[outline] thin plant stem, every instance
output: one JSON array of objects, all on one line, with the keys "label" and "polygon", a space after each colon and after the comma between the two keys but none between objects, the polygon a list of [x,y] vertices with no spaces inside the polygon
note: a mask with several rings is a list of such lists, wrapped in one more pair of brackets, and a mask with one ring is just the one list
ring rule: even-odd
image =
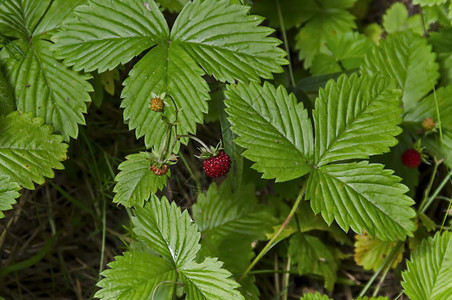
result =
[{"label": "thin plant stem", "polygon": [[443,161],[438,161],[435,156],[434,158],[435,164],[434,163],[433,171],[426,189],[425,190],[423,199],[419,208],[420,213],[424,212],[423,209],[423,208],[428,200],[429,199],[428,195],[429,196],[437,171],[439,164]]},{"label": "thin plant stem", "polygon": [[380,279],[378,284],[377,285],[372,296],[375,297],[378,293],[381,287],[382,283],[383,283],[392,264],[392,262],[390,262],[384,270],[382,275]]},{"label": "thin plant stem", "polygon": [[[286,272],[283,277],[283,284],[282,289],[283,287],[283,293],[282,300],[287,300],[288,298],[289,281],[290,277],[290,273],[288,272]],[[291,259],[290,255],[287,255],[287,261],[285,269],[287,271],[289,271],[291,266]]]},{"label": "thin plant stem", "polygon": [[404,243],[405,242],[399,241],[398,241],[394,248],[391,251],[384,261],[364,287],[361,291],[358,297],[363,297],[372,284],[376,279],[384,268],[388,265],[388,266],[392,265],[393,259],[395,259],[396,255],[395,255],[400,248]]},{"label": "thin plant stem", "polygon": [[289,223],[291,219],[296,211],[304,195],[306,187],[306,185],[304,185],[300,191],[298,196],[289,214],[284,222],[278,230],[279,231],[275,232],[271,238],[260,252],[248,267],[243,273],[238,280],[238,282],[241,282],[247,275],[256,264],[256,263],[260,261],[260,260],[274,244],[274,243],[282,232],[286,227]]},{"label": "thin plant stem", "polygon": [[185,137],[189,138],[196,141],[204,147],[208,152],[213,154],[213,153],[207,145],[201,140],[195,136],[191,135],[178,135],[177,138],[178,139]]},{"label": "thin plant stem", "polygon": [[279,21],[281,28],[285,49],[287,53],[287,59],[289,64],[288,66],[289,70],[289,74],[292,87],[295,87],[296,85],[294,78],[291,60],[289,44],[288,41],[285,28],[284,21],[282,14],[279,0],[276,0],[276,4]]},{"label": "thin plant stem", "polygon": [[444,187],[450,179],[452,176],[452,171],[450,171],[437,188],[431,197],[430,196],[427,202],[422,208],[423,209],[419,211],[422,213],[425,212],[435,199],[439,193]]}]

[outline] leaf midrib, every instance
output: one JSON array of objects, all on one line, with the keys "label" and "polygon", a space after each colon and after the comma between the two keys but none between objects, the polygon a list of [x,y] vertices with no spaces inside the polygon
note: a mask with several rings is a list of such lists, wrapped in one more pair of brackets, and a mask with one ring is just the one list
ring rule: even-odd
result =
[{"label": "leaf midrib", "polygon": [[434,276],[433,284],[429,293],[429,297],[431,297],[435,290],[436,283],[438,279],[440,272],[442,269],[442,267],[446,260],[447,255],[446,254],[449,250],[452,243],[452,238],[449,238],[449,240],[446,247],[444,248],[446,249],[444,253],[439,267],[438,270]]}]

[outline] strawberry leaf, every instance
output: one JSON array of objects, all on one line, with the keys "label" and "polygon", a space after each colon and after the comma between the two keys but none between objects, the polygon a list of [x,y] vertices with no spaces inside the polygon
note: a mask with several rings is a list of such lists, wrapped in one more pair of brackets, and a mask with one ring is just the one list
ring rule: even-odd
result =
[{"label": "strawberry leaf", "polygon": [[115,179],[117,183],[114,188],[115,195],[113,199],[113,203],[119,203],[127,207],[138,206],[144,206],[145,201],[149,200],[150,196],[160,190],[162,190],[166,184],[167,179],[170,175],[170,171],[163,175],[157,177],[150,168],[150,162],[151,154],[147,152],[141,152],[139,153],[130,155],[126,157],[126,161],[120,164],[118,168],[120,171]]},{"label": "strawberry leaf", "polygon": [[12,112],[8,116],[0,117],[0,127],[2,130],[0,133],[0,175],[6,175],[10,177],[10,181],[15,182],[28,189],[34,189],[33,181],[39,184],[44,183],[44,177],[53,178],[54,174],[53,169],[63,169],[63,165],[59,162],[66,159],[67,144],[63,143],[63,137],[53,134],[53,128],[48,125],[44,125],[42,118],[32,118],[31,113],[21,114],[17,112]]},{"label": "strawberry leaf", "polygon": [[192,221],[187,211],[181,213],[180,209],[174,202],[170,204],[165,197],[160,202],[155,195],[152,195],[150,200],[144,208],[140,207],[136,208],[135,213],[136,217],[133,218],[134,232],[139,239],[173,265],[178,268],[189,262],[194,260],[200,247],[199,243],[200,234],[196,225]]},{"label": "strawberry leaf", "polygon": [[316,237],[305,234],[299,233],[292,236],[289,241],[289,254],[292,259],[294,264],[297,264],[299,275],[310,274],[321,275],[325,280],[325,287],[330,291],[333,289],[337,276],[336,276],[338,265],[334,256],[325,244],[323,244],[321,240]]},{"label": "strawberry leaf", "polygon": [[402,284],[405,294],[413,300],[429,299],[436,300],[451,299],[452,281],[450,280],[452,272],[452,236],[451,232],[446,231],[442,233],[439,232],[432,238],[427,239],[419,246],[415,252],[412,252],[411,259],[407,263],[407,270],[402,273],[403,280]]},{"label": "strawberry leaf", "polygon": [[3,70],[0,70],[0,115],[6,115],[15,110],[15,99],[13,95],[12,90],[4,75]]},{"label": "strawberry leaf", "polygon": [[177,272],[169,262],[161,258],[151,254],[143,252],[125,252],[123,256],[115,256],[116,261],[107,264],[111,268],[101,272],[101,276],[107,277],[98,282],[97,286],[101,288],[95,295],[96,298],[105,299],[127,299],[136,300],[153,298],[158,295],[163,299],[170,299],[174,291],[177,278]]},{"label": "strawberry leaf", "polygon": [[78,134],[78,124],[85,124],[83,113],[86,113],[86,102],[91,101],[88,91],[92,91],[92,87],[87,81],[91,76],[80,74],[67,68],[55,59],[54,54],[50,49],[52,43],[35,38],[31,44],[24,40],[16,40],[6,46],[11,48],[19,49],[17,55],[12,56],[2,52],[5,55],[9,78],[15,88],[17,110],[24,112],[32,112],[37,116],[44,118],[46,123],[51,124],[67,140],[71,137],[76,138]]},{"label": "strawberry leaf", "polygon": [[298,103],[294,95],[288,95],[286,90],[282,87],[277,88],[266,82],[263,87],[256,83],[232,85],[228,87],[226,94],[227,100],[225,102],[229,116],[229,120],[232,124],[231,129],[239,136],[234,141],[246,149],[242,155],[255,162],[253,168],[263,173],[263,178],[276,178],[277,182],[290,180],[304,175],[312,169],[311,164],[313,153],[313,145],[312,126],[302,102]]},{"label": "strawberry leaf", "polygon": [[381,74],[386,75],[397,81],[398,87],[402,89],[403,93],[402,99],[405,111],[415,106],[419,100],[423,98],[435,85],[439,76],[438,69],[438,65],[435,61],[435,55],[424,38],[406,30],[405,32],[390,34],[386,40],[381,41],[380,46],[373,49],[373,51],[366,56],[363,71],[372,74]]},{"label": "strawberry leaf", "polygon": [[187,300],[197,300],[236,299],[246,299],[236,290],[240,285],[232,279],[230,279],[231,273],[225,269],[221,268],[223,263],[214,258],[207,257],[202,263],[197,263],[193,261],[181,267],[179,270],[181,278],[185,291]]},{"label": "strawberry leaf", "polygon": [[304,59],[304,64],[305,68],[309,68],[315,55],[321,53],[328,53],[324,43],[334,35],[339,35],[343,33],[351,31],[356,26],[353,15],[347,9],[353,6],[355,0],[336,1],[326,0],[307,0],[298,5],[301,16],[300,21],[304,23],[300,30],[296,36],[296,43],[295,47],[299,50],[299,55],[300,59]]},{"label": "strawberry leaf", "polygon": [[311,207],[315,213],[321,213],[326,222],[330,225],[334,219],[345,232],[351,227],[356,233],[360,233],[364,230],[372,236],[376,236],[382,240],[390,240],[403,239],[413,231],[415,227],[411,219],[416,215],[414,211],[410,206],[415,203],[408,196],[404,195],[407,191],[407,187],[399,183],[400,178],[392,175],[393,170],[383,170],[383,165],[373,164],[364,161],[357,163],[347,163],[322,166],[311,173],[307,183],[306,199],[311,199]]},{"label": "strawberry leaf", "polygon": [[34,30],[39,21],[45,12],[51,1],[52,0],[4,0],[0,6],[0,32],[5,35],[21,39],[27,40],[31,37]]},{"label": "strawberry leaf", "polygon": [[299,299],[301,300],[333,300],[326,295],[323,295],[318,292],[314,293],[316,294],[312,293],[308,293],[303,295],[304,296]]},{"label": "strawberry leaf", "polygon": [[102,0],[90,0],[87,5],[77,7],[75,11],[76,17],[69,20],[63,24],[61,31],[51,38],[56,44],[56,58],[63,59],[66,65],[73,66],[75,70],[84,70],[89,72],[97,69],[100,74],[104,71],[113,69],[120,64],[124,64],[140,53],[159,42],[168,38],[169,34],[169,29],[163,16],[154,1],[145,2],[136,0],[106,2]]},{"label": "strawberry leaf", "polygon": [[416,33],[422,35],[424,32],[421,17],[419,14],[414,15],[409,18],[407,7],[402,3],[396,2],[388,9],[383,17],[383,25],[385,29],[388,33],[392,33],[400,31],[411,30]]},{"label": "strawberry leaf", "polygon": [[349,77],[343,75],[338,78],[337,82],[329,81],[324,89],[320,90],[313,116],[315,124],[315,161],[318,167],[334,161],[349,159],[365,159],[372,155],[388,152],[390,147],[397,144],[397,139],[393,137],[402,131],[397,125],[402,122],[401,115],[402,111],[398,99],[399,93],[390,80],[384,77],[358,76],[354,74]]},{"label": "strawberry leaf", "polygon": [[12,209],[12,205],[16,203],[15,199],[19,197],[20,195],[19,191],[20,187],[17,183],[13,182],[10,181],[10,177],[5,175],[0,175],[0,218],[4,218],[5,216],[2,212],[6,210]]}]

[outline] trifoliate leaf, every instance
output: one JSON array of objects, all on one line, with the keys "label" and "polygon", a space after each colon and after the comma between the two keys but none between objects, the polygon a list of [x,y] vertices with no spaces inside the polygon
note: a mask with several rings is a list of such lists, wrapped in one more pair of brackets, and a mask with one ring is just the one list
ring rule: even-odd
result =
[{"label": "trifoliate leaf", "polygon": [[180,274],[187,300],[206,300],[229,299],[245,299],[237,289],[240,285],[235,281],[229,278],[231,273],[222,268],[222,263],[215,258],[211,258],[209,257],[199,264],[193,261],[184,265],[178,269]]},{"label": "trifoliate leaf", "polygon": [[100,74],[107,69],[111,70],[120,64],[124,64],[143,51],[161,41],[168,39],[169,29],[163,16],[153,0],[145,2],[137,0],[106,2],[102,0],[90,0],[87,5],[77,7],[75,11],[75,17],[63,24],[60,32],[52,36],[52,40],[56,43],[56,58],[63,59],[66,65],[73,66],[75,70],[93,71],[97,69]]},{"label": "trifoliate leaf", "polygon": [[435,55],[431,50],[425,39],[406,30],[405,32],[390,34],[387,39],[381,42],[379,47],[376,47],[366,56],[363,71],[372,74],[381,74],[386,75],[397,81],[398,87],[402,89],[403,93],[402,99],[405,110],[409,110],[432,89],[435,85],[439,76],[437,63],[435,61]]},{"label": "trifoliate leaf", "polygon": [[326,47],[330,50],[330,54],[321,53],[316,55],[311,66],[311,73],[315,75],[333,73],[343,71],[342,67],[346,70],[356,69],[361,66],[365,55],[369,52],[373,45],[370,39],[356,32],[348,32],[344,34],[334,36],[326,43]]},{"label": "trifoliate leaf", "polygon": [[402,273],[403,280],[402,284],[405,294],[413,300],[421,300],[425,299],[438,300],[448,300],[452,299],[452,281],[450,280],[452,273],[452,236],[451,232],[446,231],[442,233],[438,232],[433,238],[424,241],[412,254],[410,259],[407,263],[407,270]]},{"label": "trifoliate leaf", "polygon": [[142,152],[130,155],[126,157],[126,161],[120,164],[118,168],[120,171],[115,179],[117,183],[114,188],[115,195],[113,201],[115,203],[119,203],[127,207],[136,206],[142,206],[149,199],[151,195],[157,192],[157,190],[162,190],[166,184],[167,179],[170,175],[170,171],[164,175],[158,176],[154,174],[150,167],[151,154],[148,152]]},{"label": "trifoliate leaf", "polygon": [[[33,112],[34,115],[44,118],[46,123],[52,124],[56,131],[60,133],[67,140],[71,137],[75,138],[78,134],[78,124],[85,124],[83,113],[87,111],[86,102],[91,101],[88,91],[92,91],[92,86],[86,81],[91,77],[88,75],[80,74],[67,68],[55,59],[54,54],[50,49],[51,43],[45,40],[35,39],[30,43],[25,40],[16,40],[7,46],[13,47],[20,50],[15,56],[7,56],[6,61],[7,67],[9,72],[8,76],[15,88],[15,95],[17,103],[17,110],[24,112]],[[3,54],[8,53],[4,50]]]},{"label": "trifoliate leaf", "polygon": [[317,291],[314,295],[313,293],[304,294],[303,297],[300,298],[300,300],[333,300],[326,295],[323,295],[318,292]]},{"label": "trifoliate leaf", "polygon": [[196,225],[192,221],[187,211],[181,212],[180,208],[173,202],[169,204],[168,200],[164,197],[160,200],[153,194],[150,200],[145,207],[136,207],[135,212],[136,217],[133,218],[134,232],[139,239],[173,265],[178,268],[194,260],[200,247],[199,243],[200,234]]},{"label": "trifoliate leaf", "polygon": [[337,262],[334,256],[327,247],[321,240],[315,237],[305,234],[298,233],[291,237],[289,243],[289,254],[292,259],[293,263],[298,265],[298,271],[299,275],[310,274],[321,275],[325,280],[325,286],[328,290],[332,291],[337,275]]},{"label": "trifoliate leaf", "polygon": [[311,207],[315,213],[320,213],[329,225],[334,219],[345,232],[350,228],[357,233],[361,233],[365,229],[371,236],[375,236],[382,240],[390,240],[403,239],[414,230],[414,224],[411,219],[415,216],[415,212],[410,206],[415,202],[404,194],[408,191],[405,185],[399,184],[400,178],[392,175],[393,171],[383,169],[383,165],[377,164],[369,164],[365,161],[357,163],[348,163],[322,166],[311,173],[307,184],[306,198],[311,200]]},{"label": "trifoliate leaf", "polygon": [[357,26],[354,21],[354,17],[347,9],[353,6],[354,0],[339,1],[321,0],[306,0],[298,5],[302,14],[301,19],[304,23],[296,37],[297,42],[295,46],[299,51],[299,55],[300,59],[304,59],[304,64],[305,68],[309,68],[315,55],[319,53],[328,53],[324,43],[334,35],[338,35],[350,31]]},{"label": "trifoliate leaf", "polygon": [[283,70],[280,65],[287,64],[284,51],[277,47],[281,42],[277,39],[268,37],[274,30],[267,27],[257,26],[263,21],[262,17],[247,15],[250,7],[242,5],[230,5],[228,0],[189,1],[177,18],[171,31],[171,41],[177,43],[199,64],[203,67],[207,74],[212,75],[220,81],[233,82],[236,78],[244,81],[256,80],[260,77],[268,79],[273,78],[272,73],[279,73]]},{"label": "trifoliate leaf", "polygon": [[383,25],[387,33],[392,33],[400,31],[410,30],[421,35],[424,33],[421,17],[419,14],[409,17],[408,10],[404,4],[399,2],[396,2],[388,9],[383,17]]},{"label": "trifoliate leaf", "polygon": [[15,110],[15,99],[13,95],[12,90],[9,84],[4,75],[3,70],[0,70],[0,115],[6,115]]},{"label": "trifoliate leaf", "polygon": [[349,159],[367,158],[371,155],[379,154],[389,151],[389,147],[396,145],[398,140],[394,137],[403,131],[397,125],[402,122],[401,115],[402,111],[398,100],[399,92],[388,78],[379,76],[375,77],[365,76],[358,77],[355,73],[348,77],[344,74],[335,82],[329,81],[325,88],[319,91],[319,97],[316,101],[316,107],[313,113],[315,125],[315,162],[318,167],[334,161]]},{"label": "trifoliate leaf", "polygon": [[0,31],[4,35],[26,40],[32,37],[32,34],[36,26],[52,0],[5,0],[0,3]]},{"label": "trifoliate leaf", "polygon": [[445,87],[441,87],[425,98],[421,101],[406,114],[404,119],[408,122],[417,122],[421,123],[424,119],[428,117],[434,119],[435,123],[439,122],[436,105],[438,105],[438,110],[442,128],[448,130],[452,130],[452,85]]},{"label": "trifoliate leaf", "polygon": [[40,118],[32,118],[31,113],[23,114],[17,112],[13,112],[6,116],[0,117],[0,158],[0,175],[6,175],[10,177],[10,181],[15,182],[28,189],[34,189],[33,181],[39,184],[44,183],[44,177],[53,178],[54,174],[53,169],[63,169],[63,165],[59,162],[66,159],[67,144],[63,143],[63,137],[53,134],[53,128],[48,125],[44,125],[44,121]]},{"label": "trifoliate leaf", "polygon": [[[387,241],[382,241],[378,239],[372,239],[368,234],[363,234],[361,235],[355,235],[356,239],[354,252],[354,258],[357,265],[362,266],[366,270],[371,270],[371,269],[375,272],[380,268],[386,258],[390,253],[395,246],[397,242]],[[394,268],[401,262],[403,258],[404,249],[405,250],[404,245],[397,251],[390,267]]]},{"label": "trifoliate leaf", "polygon": [[15,199],[19,197],[20,195],[19,191],[20,187],[17,183],[13,182],[10,181],[10,177],[5,175],[0,175],[0,218],[4,218],[5,216],[2,212],[6,210],[12,209],[12,205],[16,203]]},{"label": "trifoliate leaf", "polygon": [[125,108],[124,117],[128,124],[130,129],[136,129],[137,138],[144,136],[146,147],[161,146],[166,138],[165,134],[169,125],[162,121],[162,114],[152,111],[149,107],[149,103],[152,98],[152,93],[159,95],[165,92],[169,100],[170,96],[174,101],[168,100],[169,107],[165,107],[165,114],[171,121],[175,120],[176,109],[182,110],[178,112],[180,123],[178,127],[179,134],[196,133],[196,123],[203,123],[203,114],[208,111],[206,99],[209,100],[208,85],[202,77],[204,72],[188,54],[176,42],[169,45],[158,45],[149,52],[134,66],[129,76],[124,82],[124,88],[121,95],[124,99],[120,106]]},{"label": "trifoliate leaf", "polygon": [[234,140],[237,144],[247,149],[243,152],[243,156],[255,162],[253,166],[256,170],[263,173],[263,178],[276,178],[276,182],[291,180],[304,175],[312,169],[311,164],[313,153],[313,145],[312,126],[302,102],[298,103],[294,95],[288,95],[286,90],[282,86],[277,88],[266,82],[263,87],[256,83],[231,85],[226,92],[227,100],[225,102],[230,121],[232,125],[231,129],[239,136]]},{"label": "trifoliate leaf", "polygon": [[173,265],[164,259],[145,252],[125,252],[123,256],[115,256],[116,261],[107,264],[111,268],[102,272],[101,275],[107,277],[96,283],[101,289],[95,295],[96,298],[103,299],[121,299],[128,300],[155,299],[156,293],[163,298],[159,299],[171,299],[178,275]]}]

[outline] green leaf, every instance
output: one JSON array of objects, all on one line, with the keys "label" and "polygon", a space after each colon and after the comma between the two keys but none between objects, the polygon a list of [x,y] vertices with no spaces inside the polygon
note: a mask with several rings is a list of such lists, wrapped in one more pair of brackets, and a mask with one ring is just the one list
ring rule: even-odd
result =
[{"label": "green leaf", "polygon": [[347,0],[343,1],[337,0],[307,0],[299,4],[300,12],[303,10],[301,19],[304,24],[296,36],[296,43],[295,47],[299,50],[299,55],[300,59],[304,59],[304,64],[305,68],[309,68],[315,55],[319,53],[328,53],[324,43],[334,35],[338,35],[350,31],[356,27],[353,15],[347,9],[353,6],[355,0]]},{"label": "green leaf", "polygon": [[256,83],[231,85],[226,92],[227,100],[225,102],[229,116],[229,120],[232,124],[231,129],[239,136],[234,141],[239,145],[247,149],[243,152],[243,156],[255,162],[253,168],[264,174],[263,178],[276,178],[277,182],[289,180],[300,177],[311,171],[311,164],[313,153],[313,145],[312,126],[302,102],[298,103],[294,95],[288,95],[286,90],[281,86],[277,89],[272,85],[266,82],[263,87]]},{"label": "green leaf", "polygon": [[180,12],[180,11],[188,1],[189,0],[157,0],[158,3],[161,4],[162,7],[170,11],[171,12]]},{"label": "green leaf", "polygon": [[390,34],[386,40],[380,42],[380,47],[375,48],[365,59],[363,71],[372,74],[381,74],[386,75],[397,81],[398,87],[402,89],[403,93],[402,99],[405,110],[409,110],[432,89],[435,85],[439,76],[437,63],[435,61],[435,55],[431,50],[425,39],[411,32],[405,32]]},{"label": "green leaf", "polygon": [[174,102],[178,110],[182,109],[179,114],[178,134],[196,133],[196,123],[203,123],[203,115],[208,109],[206,100],[209,100],[208,85],[202,77],[204,72],[188,54],[177,43],[172,43],[168,46],[164,44],[156,46],[137,63],[124,83],[124,88],[121,95],[124,99],[121,104],[124,109],[124,117],[128,124],[130,129],[136,129],[137,138],[145,136],[145,143],[147,147],[159,146],[163,143],[168,125],[162,121],[162,114],[152,111],[149,107],[152,93],[159,95],[164,92],[175,101],[168,100],[169,107],[165,107],[165,114],[171,121],[175,121],[175,111]]},{"label": "green leaf", "polygon": [[[382,241],[378,239],[373,239],[366,234],[356,235],[356,239],[354,253],[354,259],[357,265],[362,266],[366,270],[370,270],[372,269],[375,273],[381,267],[384,261],[389,254],[396,245],[396,242],[390,241]],[[402,261],[405,248],[403,244],[399,249],[395,257],[392,261],[391,267],[394,268]]]},{"label": "green leaf", "polygon": [[196,225],[192,221],[187,211],[181,213],[180,209],[174,202],[170,204],[164,196],[161,201],[153,194],[150,200],[145,207],[136,207],[135,212],[135,216],[132,221],[134,226],[134,233],[149,247],[155,251],[174,266],[178,268],[194,260],[200,247],[199,243],[200,234]]},{"label": "green leaf", "polygon": [[262,17],[247,15],[249,7],[242,5],[230,5],[228,0],[191,1],[184,7],[175,22],[171,32],[171,41],[178,44],[199,64],[203,67],[207,74],[212,75],[220,81],[234,82],[235,79],[246,81],[257,80],[261,77],[268,79],[273,78],[272,73],[279,73],[283,71],[280,65],[287,64],[284,51],[277,47],[281,42],[277,39],[268,36],[275,30],[267,27],[257,26],[263,21]]},{"label": "green leaf", "polygon": [[330,50],[328,54],[320,53],[315,56],[311,68],[311,73],[315,75],[325,74],[343,71],[343,69],[348,70],[360,68],[365,55],[370,51],[373,46],[371,40],[356,32],[347,32],[347,33],[331,37],[326,43],[326,47]]},{"label": "green leaf", "polygon": [[201,300],[234,299],[244,299],[244,297],[236,290],[240,285],[232,279],[230,279],[231,273],[224,269],[222,269],[222,263],[215,258],[206,258],[203,262],[199,264],[193,261],[181,267],[179,270],[182,282],[183,282],[187,300]]},{"label": "green leaf", "polygon": [[326,295],[323,295],[318,292],[314,293],[316,294],[312,293],[308,293],[303,295],[304,296],[299,299],[301,300],[333,300]]},{"label": "green leaf", "polygon": [[167,40],[170,32],[163,16],[153,0],[144,2],[140,0],[118,1],[90,0],[87,5],[77,7],[75,11],[75,18],[70,19],[61,27],[61,31],[51,38],[56,44],[56,58],[64,59],[64,63],[69,66],[74,66],[75,70],[93,71],[97,69],[99,73],[113,69],[120,64],[128,63],[132,58],[160,41]]},{"label": "green leaf", "polygon": [[298,265],[298,269],[299,275],[310,274],[315,274],[324,277],[325,281],[325,287],[330,291],[333,289],[337,275],[336,275],[338,266],[335,257],[324,243],[320,239],[306,234],[299,233],[291,236],[289,243],[289,254],[293,261],[293,263]]},{"label": "green leaf", "polygon": [[426,147],[429,152],[436,156],[437,160],[444,159],[444,163],[452,170],[452,131],[444,130],[442,140],[438,134],[428,135],[427,137],[422,139],[422,146]]},{"label": "green leaf", "polygon": [[59,29],[63,21],[67,18],[74,17],[74,9],[79,6],[85,4],[89,0],[53,0],[45,15],[42,17],[34,31],[34,36],[41,34],[46,34],[57,29]]},{"label": "green leaf", "polygon": [[202,248],[200,252],[203,256],[208,256],[217,257],[225,263],[225,267],[235,275],[239,275],[245,270],[254,254],[252,251],[252,243],[257,240],[262,240],[266,239],[266,233],[272,231],[272,226],[276,224],[277,220],[273,217],[271,207],[259,204],[255,195],[255,188],[251,185],[241,185],[240,189],[233,192],[231,190],[232,180],[227,180],[218,189],[215,183],[211,184],[206,194],[200,194],[195,205],[192,206],[193,218],[200,229],[202,234]]},{"label": "green leaf", "polygon": [[12,43],[19,49],[21,54],[7,57],[7,65],[9,72],[8,76],[15,87],[15,93],[17,104],[17,110],[24,112],[32,112],[37,116],[44,118],[46,123],[52,124],[56,131],[62,134],[67,141],[70,137],[76,138],[78,134],[78,124],[85,124],[83,113],[86,113],[86,102],[91,101],[88,91],[92,91],[92,86],[86,81],[91,77],[88,75],[80,74],[67,68],[55,59],[54,54],[50,49],[51,43],[45,40],[34,39],[31,44],[23,40],[17,40]]},{"label": "green leaf", "polygon": [[113,199],[113,203],[119,203],[127,207],[136,206],[144,206],[145,201],[149,200],[151,194],[155,194],[159,190],[163,190],[164,186],[166,185],[167,179],[170,175],[170,171],[164,175],[158,176],[154,174],[150,167],[151,154],[148,152],[142,152],[126,156],[126,161],[120,164],[118,168],[121,172],[119,172],[115,179],[117,183],[114,188],[115,195]]},{"label": "green leaf", "polygon": [[452,130],[452,84],[446,87],[442,87],[438,89],[421,101],[411,110],[407,113],[405,117],[405,121],[412,122],[422,122],[425,118],[429,117],[434,119],[435,123],[439,122],[436,109],[436,103],[438,104],[438,108],[441,121],[441,125],[443,129]]},{"label": "green leaf", "polygon": [[0,32],[5,35],[27,40],[32,37],[32,34],[36,26],[52,0],[5,0],[0,7]]},{"label": "green leaf", "polygon": [[105,299],[118,299],[130,300],[153,299],[158,292],[162,299],[171,299],[178,275],[172,264],[161,258],[145,252],[125,252],[123,256],[115,256],[116,261],[107,264],[111,268],[101,272],[101,276],[107,277],[98,282],[97,286],[101,288],[95,295],[96,298]]},{"label": "green leaf", "polygon": [[316,130],[315,135],[315,162],[318,167],[334,161],[349,159],[367,158],[372,155],[388,152],[390,147],[397,144],[397,139],[393,137],[402,131],[397,125],[402,122],[401,115],[402,111],[398,99],[399,93],[389,78],[378,76],[365,76],[358,77],[355,73],[349,77],[342,75],[336,82],[330,81],[325,88],[320,90],[313,116]]},{"label": "green leaf", "polygon": [[426,6],[432,6],[446,3],[448,1],[446,0],[413,0],[413,4],[417,5]]},{"label": "green leaf", "polygon": [[251,10],[252,12],[265,17],[271,27],[275,28],[276,27],[280,28],[281,26],[279,17],[277,11],[277,2],[279,4],[283,18],[285,29],[289,29],[296,26],[296,27],[300,26],[302,22],[306,19],[307,7],[300,7],[300,0],[285,0],[283,1],[254,1]]},{"label": "green leaf", "polygon": [[15,199],[19,197],[20,195],[19,191],[20,187],[17,183],[13,182],[10,181],[10,176],[0,175],[0,218],[4,218],[5,216],[2,212],[6,210],[12,209],[12,205],[16,203]]},{"label": "green leaf", "polygon": [[53,134],[53,128],[48,125],[44,125],[42,118],[32,118],[31,113],[23,114],[17,112],[13,112],[7,116],[0,117],[0,127],[2,130],[0,133],[0,175],[5,175],[10,176],[10,181],[19,183],[22,186],[28,189],[34,189],[33,181],[39,184],[44,183],[44,177],[53,178],[54,174],[52,169],[63,169],[63,165],[59,162],[66,159],[67,144],[63,143],[63,137]]},{"label": "green leaf", "polygon": [[[441,84],[443,86],[452,84],[452,28],[443,28],[438,32],[434,32],[430,33],[430,37],[428,41],[433,47],[438,56],[438,61],[440,68],[440,74]],[[451,9],[452,12],[452,6]]]},{"label": "green leaf", "polygon": [[357,233],[362,233],[364,229],[372,237],[376,236],[382,240],[390,240],[403,239],[413,231],[415,227],[411,219],[416,215],[414,211],[410,206],[415,202],[404,194],[409,190],[403,185],[399,183],[400,178],[392,175],[393,171],[383,169],[383,165],[364,162],[338,164],[322,166],[311,173],[307,185],[306,198],[311,200],[311,207],[316,214],[320,212],[327,223],[331,225],[333,218],[344,231],[348,231],[349,227]]},{"label": "green leaf", "polygon": [[3,70],[0,70],[0,115],[6,115],[11,112],[15,110],[15,99],[14,97],[10,86],[4,75]]},{"label": "green leaf", "polygon": [[441,234],[439,231],[434,237],[424,241],[411,256],[411,260],[407,262],[407,270],[402,273],[403,280],[402,284],[405,294],[413,300],[429,299],[434,300],[448,300],[452,299],[452,281],[450,280],[452,272],[452,236],[451,232],[446,231]]},{"label": "green leaf", "polygon": [[396,2],[388,9],[383,17],[383,25],[385,29],[388,33],[392,33],[400,31],[410,30],[421,35],[424,33],[421,17],[419,14],[409,17],[408,10],[404,4],[399,2]]}]

